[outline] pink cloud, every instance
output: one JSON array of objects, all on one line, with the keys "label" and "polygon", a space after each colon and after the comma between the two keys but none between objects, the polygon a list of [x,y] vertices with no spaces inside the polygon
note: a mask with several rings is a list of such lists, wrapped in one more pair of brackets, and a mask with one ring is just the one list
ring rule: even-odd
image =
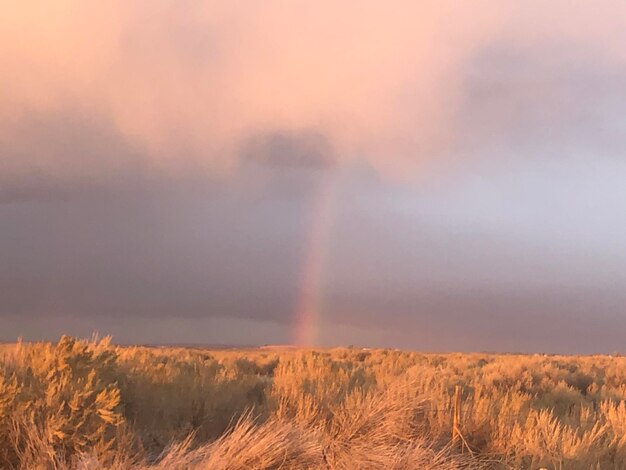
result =
[{"label": "pink cloud", "polygon": [[[588,51],[610,66],[622,67],[626,61],[621,45],[626,39],[626,6],[617,0],[597,3],[480,1],[476,2],[436,1],[383,3],[371,0],[351,3],[270,0],[246,2],[98,2],[69,0],[10,2],[3,7],[0,38],[0,140],[5,156],[0,169],[0,180],[35,172],[71,179],[111,172],[111,163],[99,153],[90,159],[67,143],[61,156],[27,131],[33,120],[41,122],[69,112],[103,124],[132,150],[116,164],[169,175],[190,172],[221,173],[237,166],[240,143],[264,132],[322,133],[332,144],[341,162],[363,157],[382,173],[406,175],[458,153],[459,141],[472,118],[462,111],[467,101],[466,76],[472,60],[485,48],[500,43],[541,52],[541,44],[561,43]],[[492,118],[497,122],[506,109],[501,109]]]}]

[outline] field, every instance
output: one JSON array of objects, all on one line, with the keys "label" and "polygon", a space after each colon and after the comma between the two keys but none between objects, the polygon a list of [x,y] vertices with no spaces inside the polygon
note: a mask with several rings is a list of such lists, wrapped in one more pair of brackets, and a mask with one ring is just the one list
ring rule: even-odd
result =
[{"label": "field", "polygon": [[[626,358],[605,356],[583,357],[533,355],[427,354],[389,350],[336,349],[318,350],[276,349],[221,350],[178,348],[115,347],[106,340],[80,340],[64,337],[57,343],[19,343],[0,346],[0,468],[57,469],[382,469],[620,469],[626,467]],[[455,386],[460,386],[457,437],[452,441]]]}]

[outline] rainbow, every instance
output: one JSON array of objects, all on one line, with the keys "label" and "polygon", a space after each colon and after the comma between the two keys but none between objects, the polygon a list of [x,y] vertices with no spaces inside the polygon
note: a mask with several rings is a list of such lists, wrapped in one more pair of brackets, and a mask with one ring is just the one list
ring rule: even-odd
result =
[{"label": "rainbow", "polygon": [[317,345],[319,340],[321,313],[323,305],[322,281],[328,253],[330,231],[333,220],[333,207],[335,200],[335,176],[332,171],[323,174],[319,183],[315,188],[312,198],[311,217],[308,223],[309,229],[303,245],[303,254],[302,267],[298,284],[298,293],[295,308],[292,342],[297,346],[312,346]]}]

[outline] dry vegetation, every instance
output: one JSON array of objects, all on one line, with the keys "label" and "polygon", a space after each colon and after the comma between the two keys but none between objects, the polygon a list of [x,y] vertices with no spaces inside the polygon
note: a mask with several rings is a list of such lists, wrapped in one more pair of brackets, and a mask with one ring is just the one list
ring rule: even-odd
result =
[{"label": "dry vegetation", "polygon": [[[274,350],[219,351],[175,348],[113,347],[106,341],[80,341],[65,336],[57,343],[0,345],[0,468],[157,469],[439,469],[479,468],[626,469],[626,357],[577,357],[468,354],[423,354],[384,350],[339,349],[318,351]],[[451,443],[451,398],[456,384],[463,386],[461,433],[467,444]]]}]

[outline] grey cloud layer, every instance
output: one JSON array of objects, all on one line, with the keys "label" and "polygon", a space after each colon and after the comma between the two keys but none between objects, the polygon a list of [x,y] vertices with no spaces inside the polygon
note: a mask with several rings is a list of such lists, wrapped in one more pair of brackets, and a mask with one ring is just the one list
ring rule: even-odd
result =
[{"label": "grey cloud layer", "polygon": [[[626,171],[604,166],[604,177],[569,171],[576,184],[551,197],[542,178],[552,183],[550,173],[532,163],[471,181],[466,175],[414,189],[384,182],[366,169],[347,168],[334,175],[337,183],[320,292],[321,344],[360,344],[435,349],[609,352],[620,350],[626,271],[624,248],[626,227],[615,213],[626,196],[619,179],[608,175]],[[261,343],[290,341],[306,255],[314,190],[323,176],[316,168],[251,168],[228,181],[121,193],[91,193],[78,199],[16,202],[2,206],[0,282],[5,340],[17,335],[41,337],[43,324],[57,323],[49,332],[65,329],[83,334],[90,329],[116,334],[120,341],[168,341],[157,325],[171,330],[170,342],[205,343]],[[530,191],[543,191],[544,199],[523,196]],[[584,344],[585,338],[597,338],[595,343]]]}]

